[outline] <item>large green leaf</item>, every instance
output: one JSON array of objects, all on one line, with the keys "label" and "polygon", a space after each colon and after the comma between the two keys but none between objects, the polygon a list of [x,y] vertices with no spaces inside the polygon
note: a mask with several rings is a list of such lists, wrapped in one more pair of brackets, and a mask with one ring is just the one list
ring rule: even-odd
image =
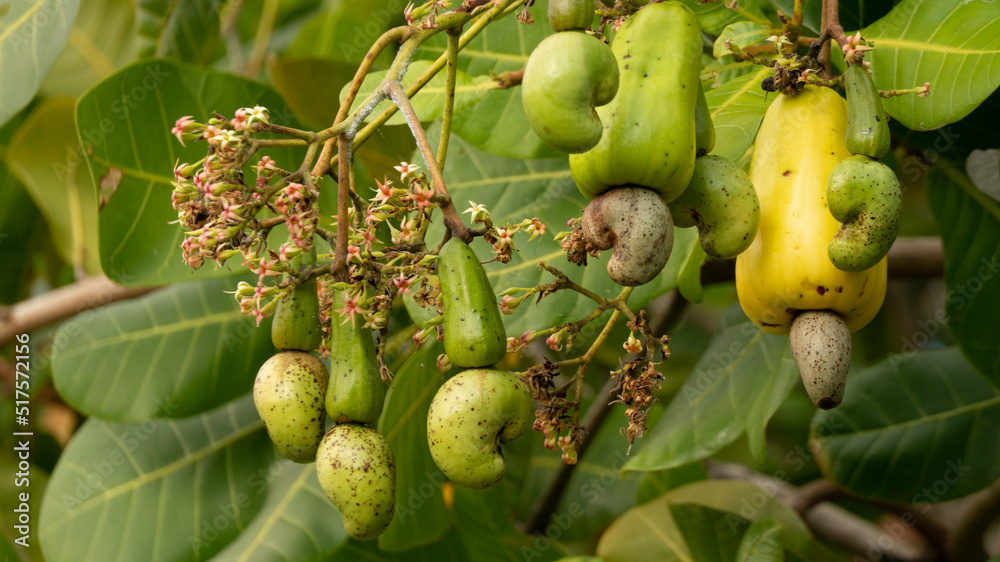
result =
[{"label": "large green leaf", "polygon": [[883,101],[887,113],[910,129],[929,130],[960,120],[967,115],[1000,84],[1000,2],[970,2],[963,0],[903,0],[884,17],[861,31],[864,38],[875,42],[876,48],[865,57],[871,62],[876,84],[880,89],[907,89],[931,82],[931,95],[925,98],[912,95],[890,98]]},{"label": "large green leaf", "polygon": [[924,328],[911,338],[915,345],[924,345],[933,337],[946,319],[958,344],[980,372],[996,386],[1000,386],[1000,334],[994,327],[1000,311],[1000,204],[974,186],[966,174],[948,161],[940,159],[927,176],[926,182],[929,205],[939,226],[945,249],[945,280],[948,290],[945,309],[938,317],[928,320]]},{"label": "large green leaf", "polygon": [[41,87],[40,93],[46,96],[67,96],[78,97],[94,84],[135,59],[137,52],[137,28],[135,20],[134,0],[88,0],[81,4],[66,47],[55,62],[50,73]]},{"label": "large green leaf", "polygon": [[379,429],[391,446],[396,464],[396,513],[390,525],[379,539],[381,549],[396,551],[406,550],[438,540],[448,530],[450,517],[440,488],[446,479],[434,463],[427,444],[427,415],[431,401],[445,378],[435,364],[436,356],[443,352],[443,345],[436,344],[424,347],[408,358],[395,375],[385,403]]},{"label": "large green leaf", "polygon": [[740,541],[739,550],[735,558],[735,562],[784,562],[785,558],[783,548],[784,543],[780,526],[776,521],[769,519],[760,519],[749,526]]},{"label": "large green leaf", "polygon": [[68,40],[79,5],[79,0],[24,0],[17,2],[7,2],[2,5],[3,10],[0,16],[0,126],[5,123],[32,100]]},{"label": "large green leaf", "polygon": [[98,196],[83,161],[83,156],[73,123],[75,101],[71,98],[61,97],[44,100],[38,104],[11,140],[11,144],[5,154],[6,164],[21,180],[46,218],[54,242],[65,262],[93,273],[101,272],[98,248]]},{"label": "large green leaf", "polygon": [[771,74],[770,68],[762,67],[757,70],[728,81],[718,88],[706,90],[706,99],[710,108],[717,139],[713,154],[725,157],[735,162],[739,163],[752,145],[761,122],[771,101],[776,100],[776,95],[767,96],[760,86],[762,80]]},{"label": "large green leaf", "polygon": [[340,106],[340,100],[332,93],[340,91],[342,87],[352,79],[357,68],[356,64],[312,56],[298,58],[274,59],[267,66],[269,81],[299,118],[305,123],[318,130],[328,127],[333,123]]},{"label": "large green leaf", "polygon": [[811,427],[817,463],[832,482],[858,495],[905,503],[926,503],[958,498],[983,488],[1000,477],[1000,458],[996,444],[996,428],[1000,422],[1000,392],[979,376],[955,347],[891,356],[885,361],[852,377],[843,402],[836,410],[817,413]]},{"label": "large green leaf", "polygon": [[45,558],[50,562],[89,560],[148,560],[171,561],[205,560],[221,550],[247,527],[266,501],[267,486],[261,484],[278,458],[249,397],[205,414],[179,421],[169,420],[147,421],[132,425],[110,423],[92,418],[78,431],[62,455],[47,488],[37,527]]},{"label": "large green leaf", "polygon": [[726,45],[727,41],[742,48],[748,47],[762,41],[772,35],[773,28],[769,25],[763,25],[751,22],[741,21],[727,26],[722,32],[716,40],[713,46],[713,56],[720,58],[729,55],[730,51]]},{"label": "large green leaf", "polygon": [[[613,298],[622,288],[609,279],[604,265],[610,254],[605,251],[601,258],[590,258],[588,267],[582,268],[567,262],[564,251],[551,235],[566,229],[567,220],[581,215],[586,203],[572,181],[567,157],[533,160],[520,160],[484,153],[462,139],[453,136],[444,173],[448,188],[460,212],[466,209],[470,200],[488,207],[497,226],[520,223],[524,218],[539,217],[548,228],[546,235],[531,242],[525,236],[514,239],[517,250],[508,264],[488,263],[485,268],[496,292],[512,287],[529,287],[553,281],[553,276],[536,267],[539,260],[558,268],[576,282],[604,297]],[[511,315],[504,318],[508,336],[543,327],[539,318],[554,323],[576,320],[593,311],[594,302],[574,292],[561,291],[536,303],[532,300],[526,301]],[[674,287],[685,255],[670,260],[662,273],[649,283],[636,289],[629,302],[639,308]],[[675,229],[674,247],[684,248],[696,234],[695,229]],[[493,258],[492,252],[480,242],[471,245],[482,261]],[[436,145],[439,134],[436,126],[427,132],[432,144]],[[431,231],[428,239],[436,239],[443,231],[438,223]],[[423,162],[418,152],[413,160]],[[594,330],[601,329],[595,321]],[[596,331],[589,336],[596,337]]]},{"label": "large green leaf", "polygon": [[[757,0],[741,0],[737,2],[729,2],[719,1],[707,3],[701,0],[682,0],[682,2],[694,11],[704,32],[714,35],[720,34],[727,25],[740,20],[747,20],[759,25],[771,25],[761,11]],[[726,7],[730,5],[734,6],[732,8]]]},{"label": "large green leaf", "polygon": [[766,334],[753,325],[738,306],[733,306],[724,318],[711,343],[651,434],[639,443],[637,452],[625,466],[626,470],[650,471],[674,467],[708,457],[746,432],[750,450],[758,463],[765,460],[765,429],[768,421],[798,380],[797,372],[786,337]]},{"label": "large green leaf", "polygon": [[[677,526],[690,557],[699,562],[732,562],[735,558],[740,542],[740,533],[734,531],[749,527],[749,523],[743,518],[730,513],[699,505],[678,503],[668,505],[671,516]],[[677,556],[682,557],[682,553],[678,551]]]},{"label": "large green leaf", "polygon": [[[284,56],[296,57],[307,56],[320,56],[353,63],[360,63],[371,46],[386,29],[398,25],[404,25],[403,11],[407,4],[407,0],[370,0],[363,2],[344,0],[325,0],[322,12],[309,19],[284,53]],[[377,62],[391,62],[392,50],[386,50]]]},{"label": "large green leaf", "polygon": [[253,493],[266,493],[266,498],[254,518],[227,547],[212,558],[213,562],[233,561],[246,562],[294,562],[320,559],[341,547],[348,540],[338,512],[327,498],[317,479],[314,464],[301,465],[282,459],[273,462],[251,475]]},{"label": "large green leaf", "polygon": [[141,56],[151,56],[176,59],[180,61],[201,64],[207,63],[213,56],[220,39],[220,12],[225,3],[221,0],[138,0],[136,9],[140,38],[139,51]]},{"label": "large green leaf", "polygon": [[691,504],[726,512],[725,524],[737,538],[747,531],[748,522],[771,519],[781,526],[787,549],[798,557],[816,562],[836,561],[811,535],[797,513],[767,491],[748,482],[729,480],[709,480],[690,484],[673,491],[660,499],[631,509],[612,524],[602,536],[596,554],[609,562],[653,562],[701,562],[700,558],[691,557],[686,547],[681,527],[672,514],[671,506],[678,504]]},{"label": "large green leaf", "polygon": [[54,382],[61,396],[78,410],[107,419],[131,421],[151,417],[182,417],[212,409],[250,391],[258,367],[275,351],[270,341],[270,321],[266,320],[256,327],[252,318],[243,316],[233,296],[223,292],[235,290],[237,278],[179,284],[138,299],[81,314],[59,328],[54,357]]},{"label": "large green leaf", "polygon": [[[0,260],[4,265],[4,275],[0,275],[0,304],[10,305],[28,296],[32,279],[32,255],[39,245],[35,233],[45,236],[46,223],[25,187],[0,159]],[[0,128],[0,155],[6,154],[12,136],[28,114],[27,108]]]},{"label": "large green leaf", "polygon": [[[234,76],[159,60],[149,60],[130,65],[101,82],[78,100],[76,117],[77,127],[93,180],[113,194],[100,215],[100,246],[102,265],[106,274],[119,283],[137,285],[185,281],[194,278],[233,275],[233,270],[207,265],[193,273],[181,257],[180,245],[185,230],[179,225],[170,200],[173,178],[173,166],[178,162],[195,162],[205,156],[206,144],[191,141],[183,148],[169,132],[178,118],[189,114],[204,123],[214,111],[231,116],[237,108],[258,104],[269,108],[274,122],[294,125],[294,119],[278,95],[265,86]],[[299,165],[301,150],[273,149],[265,151],[283,167],[295,169]]]},{"label": "large green leaf", "polygon": [[552,540],[545,536],[524,536],[515,529],[510,516],[505,510],[499,494],[495,489],[479,491],[456,487],[454,497],[455,522],[459,530],[458,534],[466,548],[468,559],[478,562],[516,562],[524,560],[532,560],[543,562],[556,560],[565,555],[561,548],[552,541],[560,538],[559,532],[550,534]]}]

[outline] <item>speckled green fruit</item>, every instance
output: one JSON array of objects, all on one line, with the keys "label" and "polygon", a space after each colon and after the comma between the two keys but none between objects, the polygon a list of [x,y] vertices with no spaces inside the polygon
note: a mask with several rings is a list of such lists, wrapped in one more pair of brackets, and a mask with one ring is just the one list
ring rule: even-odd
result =
[{"label": "speckled green fruit", "polygon": [[367,541],[378,537],[389,525],[393,517],[395,506],[395,464],[393,454],[388,442],[376,429],[356,424],[338,424],[331,428],[320,444],[316,460],[316,471],[321,488],[340,513],[347,533],[356,540]]},{"label": "speckled green fruit", "polygon": [[557,32],[572,30],[583,30],[589,28],[594,18],[594,5],[592,0],[549,0],[547,13],[550,26]]},{"label": "speckled green fruit", "polygon": [[[319,302],[315,278],[298,285],[279,303],[273,318],[271,330],[272,343],[280,350],[312,351],[318,347],[321,341],[322,333],[319,317]],[[316,264],[316,251],[314,247],[294,257],[291,266],[297,270],[311,268]]]},{"label": "speckled green fruit", "polygon": [[596,110],[606,128],[599,143],[590,151],[570,156],[571,172],[577,187],[588,200],[613,188],[628,185],[645,187],[654,190],[668,203],[680,195],[687,185],[693,171],[696,152],[695,116],[702,52],[702,34],[695,13],[682,3],[674,1],[647,5],[623,22],[613,41],[612,48],[619,68],[620,80],[618,92],[610,103]]},{"label": "speckled green fruit", "polygon": [[619,70],[611,49],[602,41],[582,31],[565,31],[546,37],[532,52],[526,64],[521,87],[522,102],[526,117],[533,131],[549,146],[568,153],[579,153],[592,149],[601,139],[604,127],[594,108],[611,102],[618,90]]},{"label": "speckled green fruit", "polygon": [[506,355],[506,334],[492,287],[480,262],[468,245],[460,239],[451,238],[439,252],[438,269],[444,320],[444,342],[445,350],[453,365],[464,368],[485,367],[499,362]]},{"label": "speckled green fruit", "polygon": [[294,462],[309,463],[314,461],[320,441],[323,437],[325,424],[324,395],[328,382],[328,375],[325,367],[318,358],[308,353],[297,351],[282,351],[269,358],[259,369],[253,388],[254,403],[271,439],[283,455]]},{"label": "speckled green fruit", "polygon": [[428,412],[427,427],[429,448],[434,461],[448,479],[458,485],[475,489],[489,488],[499,483],[505,474],[505,463],[500,448],[500,443],[512,441],[521,435],[532,425],[534,417],[531,395],[526,386],[513,374],[493,369],[471,369],[458,374],[444,383],[433,399]]},{"label": "speckled green fruit", "polygon": [[[351,421],[373,424],[377,422],[381,413],[387,389],[381,378],[371,331],[363,326],[363,321],[360,317],[342,324],[344,319],[337,315],[332,318],[331,334],[329,346],[331,361],[329,385],[327,389],[325,405],[327,413],[334,421]],[[338,292],[334,298],[334,311],[343,307],[343,292]]]},{"label": "speckled green fruit", "polygon": [[714,126],[702,83],[699,80],[698,89],[698,94],[695,107],[696,154],[698,156],[704,156],[711,152],[714,148],[716,137]]},{"label": "speckled green fruit", "polygon": [[901,211],[901,192],[898,180],[891,168],[866,156],[859,155],[847,158],[836,165],[830,174],[827,186],[827,200],[830,212],[842,225],[828,245],[828,254],[831,261],[837,268],[846,271],[863,271],[875,265],[887,254],[898,233]]},{"label": "speckled green fruit", "polygon": [[845,90],[847,95],[848,119],[846,143],[848,149],[852,154],[868,156],[877,159],[886,155],[890,148],[890,133],[887,120],[878,91],[870,74],[859,65],[852,65],[845,71]]},{"label": "speckled green fruit", "polygon": [[757,233],[760,216],[759,201],[755,190],[747,174],[730,160],[720,156],[708,155],[697,159],[694,173],[688,186],[681,196],[668,205],[676,227],[698,227],[700,244],[707,255],[722,259],[733,258],[745,250],[753,241]]}]

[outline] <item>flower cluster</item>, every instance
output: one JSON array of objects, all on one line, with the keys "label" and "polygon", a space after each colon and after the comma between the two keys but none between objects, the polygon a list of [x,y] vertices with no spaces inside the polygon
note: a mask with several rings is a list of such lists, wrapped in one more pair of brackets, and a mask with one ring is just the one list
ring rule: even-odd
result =
[{"label": "flower cluster", "polygon": [[523,378],[532,391],[533,399],[542,406],[535,412],[536,419],[533,425],[533,430],[542,432],[545,436],[544,445],[551,450],[561,450],[563,462],[574,465],[577,461],[577,449],[585,435],[585,429],[575,423],[580,407],[579,403],[566,399],[565,392],[555,388],[553,380],[558,374],[558,370],[554,363],[548,361],[534,367],[525,372]]}]

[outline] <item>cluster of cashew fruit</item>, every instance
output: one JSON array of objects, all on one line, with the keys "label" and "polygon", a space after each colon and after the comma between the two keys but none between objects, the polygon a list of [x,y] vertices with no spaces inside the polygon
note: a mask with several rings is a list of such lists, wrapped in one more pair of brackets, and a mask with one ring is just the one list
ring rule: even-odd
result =
[{"label": "cluster of cashew fruit", "polygon": [[466,243],[453,237],[440,250],[438,260],[438,275],[441,291],[445,351],[452,364],[465,370],[444,382],[433,399],[428,412],[427,425],[428,442],[433,460],[449,480],[464,487],[482,489],[499,484],[505,473],[505,463],[499,445],[517,438],[530,428],[534,420],[531,392],[516,375],[492,367],[506,355],[506,335],[492,287],[481,264]]},{"label": "cluster of cashew fruit", "polygon": [[[258,372],[253,391],[255,405],[271,439],[284,457],[299,463],[315,463],[320,486],[340,513],[347,533],[358,540],[371,540],[383,532],[392,520],[395,507],[395,463],[388,442],[377,430],[367,425],[378,422],[386,391],[376,361],[372,334],[360,321],[341,323],[334,318],[330,337],[331,363],[329,371],[311,351],[316,350],[322,337],[316,281],[312,278],[298,284],[279,304],[272,323],[272,342],[280,351],[265,362]],[[293,261],[293,265],[305,278],[315,263],[315,248]],[[336,423],[326,432],[327,414]]]},{"label": "cluster of cashew fruit", "polygon": [[736,287],[743,310],[763,331],[787,335],[805,387],[812,401],[820,408],[831,409],[842,401],[851,355],[851,333],[866,325],[877,314],[885,295],[887,269],[885,257],[898,231],[901,197],[898,181],[891,169],[876,160],[889,150],[889,132],[879,96],[867,72],[859,64],[850,66],[845,77],[847,101],[830,88],[807,86],[796,95],[783,95],[771,104],[757,134],[750,169],[751,178],[761,197],[760,231],[750,248],[736,259]]},{"label": "cluster of cashew fruit", "polygon": [[[757,195],[745,172],[723,157],[707,155],[714,147],[715,133],[700,81],[702,34],[694,12],[679,1],[650,4],[623,21],[610,47],[582,30],[594,19],[589,0],[550,2],[549,19],[557,33],[543,41],[530,56],[523,79],[523,104],[533,130],[547,143],[570,154],[571,172],[578,188],[590,202],[583,214],[582,231],[587,243],[600,250],[614,249],[606,267],[611,278],[621,285],[636,286],[649,282],[662,270],[672,252],[673,226],[698,228],[701,247],[714,258],[732,258],[747,248],[757,232],[759,213]],[[586,11],[587,17],[565,17],[576,10]],[[577,27],[567,31],[567,20]]]}]

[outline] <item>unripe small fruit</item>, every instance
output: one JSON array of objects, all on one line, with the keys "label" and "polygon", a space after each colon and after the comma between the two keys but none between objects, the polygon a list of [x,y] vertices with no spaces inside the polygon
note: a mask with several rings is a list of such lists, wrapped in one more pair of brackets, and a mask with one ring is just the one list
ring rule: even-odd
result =
[{"label": "unripe small fruit", "polygon": [[478,258],[465,242],[457,238],[452,238],[442,248],[439,254],[438,269],[444,320],[444,349],[454,365],[465,368],[484,367],[498,363],[506,355],[506,334],[492,287]]},{"label": "unripe small fruit", "polygon": [[[350,421],[373,424],[377,422],[381,414],[388,386],[382,381],[371,331],[363,326],[363,320],[359,318],[345,322],[338,314],[332,318],[330,341],[330,377],[325,400],[326,413],[335,421]],[[344,292],[340,291],[334,297],[334,310],[342,308]]]},{"label": "unripe small fruit", "polygon": [[395,506],[395,467],[394,458],[388,442],[376,429],[356,424],[337,424],[322,439],[316,459],[316,471],[321,488],[340,513],[346,530],[352,538],[363,541],[372,540],[384,532],[393,518]]},{"label": "unripe small fruit", "polygon": [[[322,338],[322,331],[319,318],[319,303],[316,280],[313,278],[294,287],[292,291],[279,302],[273,318],[271,329],[272,344],[280,350],[312,351],[318,348]],[[297,270],[310,268],[316,264],[316,251],[314,246],[309,251],[305,251],[293,258],[291,266]]]},{"label": "unripe small fruit", "polygon": [[557,32],[572,30],[583,30],[589,28],[594,18],[594,6],[592,0],[549,0],[547,13],[550,26]]},{"label": "unripe small fruit", "polygon": [[318,358],[308,353],[296,351],[282,351],[269,358],[259,369],[253,388],[254,403],[270,437],[284,457],[299,463],[309,463],[314,461],[318,446],[323,436],[326,418],[323,406],[328,379],[326,368]]}]

